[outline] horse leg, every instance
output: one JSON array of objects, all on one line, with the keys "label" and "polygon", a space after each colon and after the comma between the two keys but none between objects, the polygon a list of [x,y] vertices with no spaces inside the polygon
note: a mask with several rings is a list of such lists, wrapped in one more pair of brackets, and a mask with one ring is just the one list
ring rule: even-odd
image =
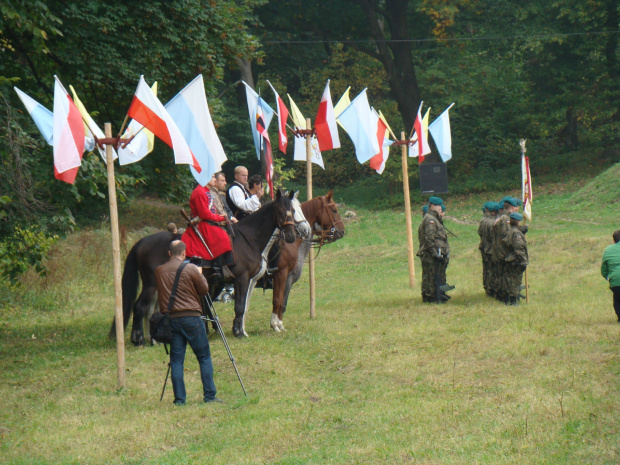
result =
[{"label": "horse leg", "polygon": [[237,277],[234,284],[235,298],[235,317],[233,321],[233,335],[240,338],[246,336],[244,333],[244,322],[243,322],[249,286],[248,277],[243,275],[242,277]]},{"label": "horse leg", "polygon": [[271,320],[271,326],[276,332],[285,331],[282,321],[282,316],[286,283],[288,275],[288,268],[280,269],[273,275],[273,310]]},{"label": "horse leg", "polygon": [[151,341],[150,334],[150,319],[153,314],[159,312],[159,303],[157,297],[155,295],[149,306],[146,314],[143,319],[143,327],[144,337],[146,341]]},{"label": "horse leg", "polygon": [[143,320],[148,311],[156,292],[156,288],[154,283],[144,283],[142,291],[138,299],[134,305],[134,311],[131,338],[131,342],[136,346],[140,346],[145,344],[145,341],[143,327]]}]

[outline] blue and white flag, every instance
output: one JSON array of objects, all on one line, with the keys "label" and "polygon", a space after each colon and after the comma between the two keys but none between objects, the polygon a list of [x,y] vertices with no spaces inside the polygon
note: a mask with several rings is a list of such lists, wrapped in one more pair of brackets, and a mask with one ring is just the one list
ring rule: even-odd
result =
[{"label": "blue and white flag", "polygon": [[44,138],[49,145],[53,145],[53,113],[49,110],[16,87],[14,89],[20,98],[34,122]]},{"label": "blue and white flag", "polygon": [[364,163],[380,152],[380,148],[378,142],[376,134],[377,130],[377,119],[372,112],[367,97],[365,88],[337,118],[351,139],[355,147],[357,159],[360,163]]},{"label": "blue and white flag", "polygon": [[227,160],[224,150],[215,129],[209,110],[202,75],[199,75],[164,106],[178,127],[199,164],[201,169],[200,173],[190,165],[190,169],[194,177],[199,184],[204,186],[210,181],[213,174],[221,169],[222,164]]},{"label": "blue and white flag", "polygon": [[449,118],[449,110],[454,104],[453,102],[434,122],[429,125],[428,129],[432,136],[443,162],[446,162],[452,158],[451,143],[451,134]]},{"label": "blue and white flag", "polygon": [[[258,160],[260,160],[261,144],[261,137],[257,130],[256,125],[257,105],[258,107],[259,98],[258,94],[246,83],[242,81],[245,86],[248,106],[248,110],[252,133],[255,145]],[[266,103],[264,99],[260,98],[260,103],[265,129],[267,131],[274,114],[274,110]]]}]

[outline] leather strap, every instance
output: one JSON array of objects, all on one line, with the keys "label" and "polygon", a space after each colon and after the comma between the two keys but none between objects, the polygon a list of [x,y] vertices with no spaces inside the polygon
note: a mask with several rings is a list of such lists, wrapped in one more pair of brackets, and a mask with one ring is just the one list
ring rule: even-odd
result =
[{"label": "leather strap", "polygon": [[187,264],[187,262],[182,262],[178,269],[176,274],[174,283],[171,292],[167,309],[169,313],[170,311],[171,313],[176,293],[176,292],[181,273],[184,268]]}]

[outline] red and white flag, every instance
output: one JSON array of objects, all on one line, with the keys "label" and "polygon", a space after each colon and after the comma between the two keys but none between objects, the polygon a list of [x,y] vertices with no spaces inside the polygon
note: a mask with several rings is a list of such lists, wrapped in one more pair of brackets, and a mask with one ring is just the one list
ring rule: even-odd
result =
[{"label": "red and white flag", "polygon": [[329,79],[323,93],[315,121],[315,128],[319,146],[321,152],[341,147],[338,134],[336,118],[330,93]]},{"label": "red and white flag", "polygon": [[263,153],[266,165],[266,179],[269,186],[270,194],[271,198],[274,199],[273,184],[273,164],[271,144],[269,138],[260,102],[260,96],[256,111],[256,129],[260,137],[260,148],[262,153]]},{"label": "red and white flag", "polygon": [[153,93],[144,80],[143,76],[141,76],[135,95],[128,111],[129,116],[149,130],[157,137],[174,150],[175,164],[190,164],[199,174],[201,171],[201,167],[191,151],[185,139],[174,121],[157,97]]},{"label": "red and white flag", "polygon": [[523,210],[523,214],[526,219],[531,222],[532,216],[531,208],[533,199],[531,179],[529,161],[529,157],[522,156],[522,194]]},{"label": "red and white flag", "polygon": [[55,178],[72,184],[75,180],[84,150],[84,143],[85,133],[84,126],[80,112],[67,92],[56,76],[55,77],[54,97],[53,116],[53,150]]},{"label": "red and white flag", "polygon": [[422,163],[426,154],[431,152],[428,144],[427,135],[423,123],[421,112],[423,102],[421,102],[415,120],[414,127],[417,137],[418,154],[419,158],[419,163]]},{"label": "red and white flag", "polygon": [[369,164],[372,169],[376,170],[378,174],[382,174],[389,155],[389,147],[391,142],[387,137],[387,125],[380,116],[373,108],[373,115],[377,120],[377,130],[376,135],[378,143],[380,149],[379,153],[372,157]]},{"label": "red and white flag", "polygon": [[288,118],[289,112],[283,101],[279,95],[269,81],[267,81],[269,85],[272,89],[275,95],[277,104],[278,116],[279,147],[279,150],[284,153],[286,153],[288,142],[287,134],[286,129],[286,125]]}]

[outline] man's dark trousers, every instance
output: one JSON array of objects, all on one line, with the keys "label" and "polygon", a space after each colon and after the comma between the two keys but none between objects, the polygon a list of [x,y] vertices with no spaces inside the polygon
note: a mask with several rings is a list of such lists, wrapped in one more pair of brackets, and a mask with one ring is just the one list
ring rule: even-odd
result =
[{"label": "man's dark trousers", "polygon": [[172,338],[170,349],[171,379],[175,398],[174,403],[179,404],[185,403],[186,397],[185,383],[183,377],[183,367],[187,343],[189,343],[199,363],[204,393],[204,401],[208,401],[214,399],[216,394],[216,390],[213,379],[213,368],[210,351],[205,326],[201,318],[197,316],[171,318]]},{"label": "man's dark trousers", "polygon": [[620,321],[620,286],[616,286],[610,288],[613,294],[613,299],[614,307],[619,323]]}]

